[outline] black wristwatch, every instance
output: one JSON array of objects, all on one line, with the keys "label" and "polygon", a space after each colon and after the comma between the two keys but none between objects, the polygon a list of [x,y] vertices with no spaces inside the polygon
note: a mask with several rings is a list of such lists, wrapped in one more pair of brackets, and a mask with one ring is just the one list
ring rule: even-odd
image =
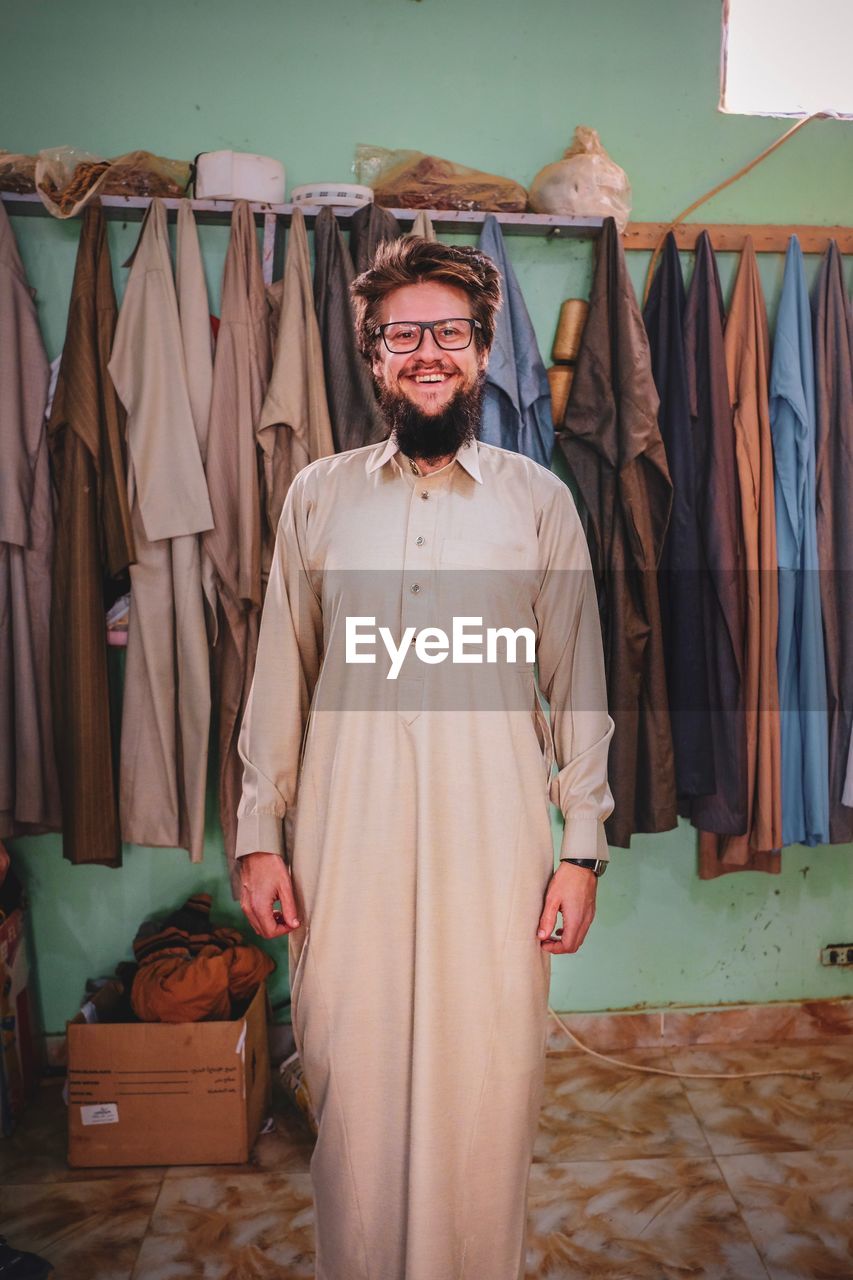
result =
[{"label": "black wristwatch", "polygon": [[560,862],[568,863],[588,869],[592,871],[596,878],[600,878],[604,873],[608,864],[607,860],[601,859],[587,859],[561,858]]}]

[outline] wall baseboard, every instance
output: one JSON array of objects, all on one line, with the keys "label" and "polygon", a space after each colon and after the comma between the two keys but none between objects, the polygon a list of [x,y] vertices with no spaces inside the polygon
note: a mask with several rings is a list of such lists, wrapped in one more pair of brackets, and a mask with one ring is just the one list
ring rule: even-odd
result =
[{"label": "wall baseboard", "polygon": [[[609,1011],[597,1013],[560,1013],[560,1018],[587,1047],[602,1050],[745,1042],[812,1041],[853,1035],[853,998],[833,998],[816,1000],[676,1009]],[[550,1019],[548,1049],[566,1048],[571,1042],[555,1020]]]}]

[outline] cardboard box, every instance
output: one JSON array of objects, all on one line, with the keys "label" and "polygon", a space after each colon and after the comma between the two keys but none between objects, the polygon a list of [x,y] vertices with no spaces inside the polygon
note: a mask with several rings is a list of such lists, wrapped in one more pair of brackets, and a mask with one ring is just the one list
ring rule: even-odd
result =
[{"label": "cardboard box", "polygon": [[0,923],[0,1134],[7,1137],[12,1133],[16,1120],[35,1088],[37,1081],[37,1062],[23,911],[18,908]]},{"label": "cardboard box", "polygon": [[242,1017],[232,1021],[171,1024],[87,1023],[81,1016],[68,1024],[68,1162],[74,1167],[239,1163],[247,1161],[270,1102],[270,1072],[267,1040],[266,993],[263,983]]}]

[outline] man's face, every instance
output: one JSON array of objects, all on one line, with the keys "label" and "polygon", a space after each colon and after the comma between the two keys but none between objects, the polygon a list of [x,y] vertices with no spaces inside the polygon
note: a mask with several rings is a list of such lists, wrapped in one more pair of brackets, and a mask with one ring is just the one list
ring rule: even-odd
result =
[{"label": "man's face", "polygon": [[[389,352],[380,336],[373,359],[373,374],[386,393],[403,396],[426,416],[441,414],[457,392],[467,393],[474,389],[487,361],[486,353],[480,351],[473,336],[470,346],[462,350],[448,351],[437,346],[432,332],[425,330],[419,347],[414,353],[394,354]],[[379,324],[403,321],[431,321],[472,316],[470,300],[464,290],[437,282],[425,282],[400,287],[385,298],[379,316]]]}]

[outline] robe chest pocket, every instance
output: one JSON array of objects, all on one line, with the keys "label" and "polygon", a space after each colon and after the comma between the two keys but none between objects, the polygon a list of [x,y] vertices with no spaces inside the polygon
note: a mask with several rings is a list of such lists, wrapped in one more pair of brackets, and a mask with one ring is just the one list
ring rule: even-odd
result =
[{"label": "robe chest pocket", "polygon": [[446,538],[442,544],[440,556],[441,569],[497,570],[508,570],[530,568],[532,563],[529,558],[530,553],[519,543],[491,541],[480,539],[464,539]]}]

